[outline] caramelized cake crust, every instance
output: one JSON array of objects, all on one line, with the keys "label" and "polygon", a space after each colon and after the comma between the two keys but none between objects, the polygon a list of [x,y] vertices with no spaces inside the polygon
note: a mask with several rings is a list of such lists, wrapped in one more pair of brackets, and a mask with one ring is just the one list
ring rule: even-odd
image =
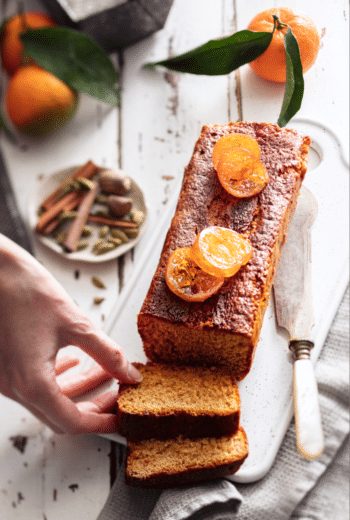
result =
[{"label": "caramelized cake crust", "polygon": [[[306,171],[310,139],[291,129],[282,129],[273,124],[240,122],[221,126],[217,125],[204,126],[184,175],[183,184],[176,211],[165,241],[158,267],[138,317],[138,327],[147,357],[156,362],[183,364],[222,365],[228,367],[239,381],[243,379],[250,370],[262,323],[282,246],[286,238],[288,224],[296,205],[300,187]],[[165,267],[169,256],[174,249],[181,247],[191,247],[198,233],[212,225],[230,228],[250,239],[254,250],[251,260],[232,277],[227,279],[219,291],[205,302],[199,303],[187,302],[176,296],[168,289],[164,276]],[[261,154],[260,158],[268,170],[269,182],[260,194],[246,199],[238,199],[227,193],[220,184],[211,157],[214,145],[221,136],[233,132],[246,134],[258,141]]]}]

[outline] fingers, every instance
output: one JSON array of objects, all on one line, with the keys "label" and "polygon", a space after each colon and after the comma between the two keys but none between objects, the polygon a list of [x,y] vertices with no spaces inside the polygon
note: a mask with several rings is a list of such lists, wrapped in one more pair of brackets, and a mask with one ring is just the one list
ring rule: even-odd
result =
[{"label": "fingers", "polygon": [[95,388],[107,380],[111,379],[111,375],[104,369],[101,366],[97,365],[90,369],[80,374],[69,376],[64,379],[60,379],[58,382],[59,388],[60,386],[61,393],[71,398],[74,398]]},{"label": "fingers", "polygon": [[118,392],[114,391],[110,391],[102,395],[90,402],[82,402],[77,405],[84,417],[85,426],[90,433],[115,433],[117,424],[115,413],[109,413],[114,411],[116,407],[116,401]]},{"label": "fingers", "polygon": [[[105,428],[111,429],[110,421],[106,422],[106,418],[101,415],[101,419],[98,414],[82,413],[77,405],[66,396],[62,394],[50,385],[46,385],[45,391],[42,387],[43,392],[36,400],[35,409],[45,418],[45,422],[49,421],[58,428],[67,433],[73,434],[95,432]],[[26,406],[33,406],[29,403],[26,403]]]},{"label": "fingers", "polygon": [[70,368],[71,368],[79,364],[80,361],[78,357],[74,357],[66,355],[61,357],[56,360],[55,368],[55,372],[56,376],[61,374]]},{"label": "fingers", "polygon": [[128,361],[120,346],[113,341],[104,333],[98,329],[91,328],[82,332],[75,333],[70,340],[74,344],[79,347],[87,353],[108,372],[120,382],[131,383],[136,383],[141,381],[142,377],[141,373]]},{"label": "fingers", "polygon": [[[24,406],[38,419],[56,433],[60,434],[65,433],[75,434],[86,433],[111,433],[116,431],[116,415],[111,413],[116,407],[116,402],[118,391],[110,391],[98,397],[92,401],[74,403],[67,395],[63,395],[57,383],[53,369],[52,376],[47,379],[37,378],[21,382],[20,389],[12,393],[10,397]],[[94,388],[111,377],[102,367],[96,366],[82,374],[69,377],[62,381],[62,390],[75,397],[82,393]]]},{"label": "fingers", "polygon": [[77,409],[81,415],[79,420],[79,424],[72,429],[63,429],[59,427],[49,419],[33,405],[26,403],[22,403],[19,399],[18,402],[27,408],[36,418],[42,422],[57,434],[72,433],[70,434],[93,433],[112,433],[116,432],[116,417],[115,413],[111,414],[110,412],[114,411],[116,407],[117,391],[110,391],[100,396],[92,401],[77,403]]}]

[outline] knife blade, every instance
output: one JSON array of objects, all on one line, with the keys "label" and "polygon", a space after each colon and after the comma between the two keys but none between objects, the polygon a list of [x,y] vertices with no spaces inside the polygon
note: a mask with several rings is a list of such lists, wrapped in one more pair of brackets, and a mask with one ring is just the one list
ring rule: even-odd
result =
[{"label": "knife blade", "polygon": [[276,317],[277,324],[287,330],[290,336],[289,347],[294,354],[293,373],[293,390],[297,448],[301,455],[309,459],[318,457],[324,449],[324,443],[316,380],[312,363],[310,359],[310,351],[314,344],[311,340],[311,330],[314,325],[314,319],[312,303],[311,276],[311,247],[310,228],[317,215],[317,203],[315,197],[304,185],[300,192],[296,209],[291,220],[288,232],[288,237],[277,270],[274,283],[274,293]]}]

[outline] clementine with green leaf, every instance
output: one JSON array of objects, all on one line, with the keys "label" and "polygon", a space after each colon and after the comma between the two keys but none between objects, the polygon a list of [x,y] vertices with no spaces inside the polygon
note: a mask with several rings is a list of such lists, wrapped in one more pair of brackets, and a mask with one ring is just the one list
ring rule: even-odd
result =
[{"label": "clementine with green leaf", "polygon": [[6,94],[6,107],[8,116],[12,123],[20,132],[35,136],[40,136],[53,132],[67,122],[73,115],[77,107],[78,97],[76,91],[71,88],[51,73],[35,65],[30,65],[19,68],[11,78],[9,82]]},{"label": "clementine with green leaf", "polygon": [[20,38],[20,35],[28,29],[37,29],[45,27],[52,27],[57,25],[55,21],[49,16],[44,13],[34,12],[28,12],[15,15],[5,23],[2,36],[1,47],[1,53],[2,65],[9,75],[13,75],[19,67],[23,65],[23,59],[25,59],[24,48]]},{"label": "clementine with green leaf", "polygon": [[289,26],[298,43],[303,74],[315,63],[320,47],[320,37],[316,26],[312,19],[307,15],[293,8],[281,7],[279,8],[272,8],[264,11],[255,16],[248,26],[248,30],[259,33],[263,31],[270,32],[274,29],[274,16],[279,17],[273,34],[271,42],[265,51],[258,57],[249,63],[250,67],[260,76],[268,80],[279,82],[286,82],[286,62],[284,37]]}]

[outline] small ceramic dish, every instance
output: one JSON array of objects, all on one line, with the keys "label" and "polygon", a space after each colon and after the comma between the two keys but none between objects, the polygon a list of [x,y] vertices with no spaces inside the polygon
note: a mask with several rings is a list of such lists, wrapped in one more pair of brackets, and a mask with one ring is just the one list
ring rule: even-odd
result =
[{"label": "small ceramic dish", "polygon": [[[99,233],[101,229],[101,224],[97,224],[93,222],[86,222],[92,232],[90,236],[81,240],[88,242],[88,246],[84,249],[74,252],[65,251],[63,247],[57,241],[53,233],[49,235],[44,235],[36,232],[36,227],[38,219],[38,212],[41,204],[44,199],[59,186],[61,182],[73,172],[78,167],[72,167],[54,173],[48,177],[45,177],[38,187],[36,192],[30,201],[29,206],[29,221],[32,232],[36,234],[41,243],[62,256],[69,259],[96,263],[108,261],[116,258],[124,254],[135,246],[142,236],[147,225],[147,210],[142,191],[133,179],[131,179],[131,190],[125,195],[133,200],[132,210],[138,210],[143,212],[145,217],[139,228],[139,232],[136,238],[130,238],[128,242],[117,246],[114,250],[98,255],[93,252],[92,247],[99,239]],[[65,223],[60,225],[63,231],[69,224]]]}]

